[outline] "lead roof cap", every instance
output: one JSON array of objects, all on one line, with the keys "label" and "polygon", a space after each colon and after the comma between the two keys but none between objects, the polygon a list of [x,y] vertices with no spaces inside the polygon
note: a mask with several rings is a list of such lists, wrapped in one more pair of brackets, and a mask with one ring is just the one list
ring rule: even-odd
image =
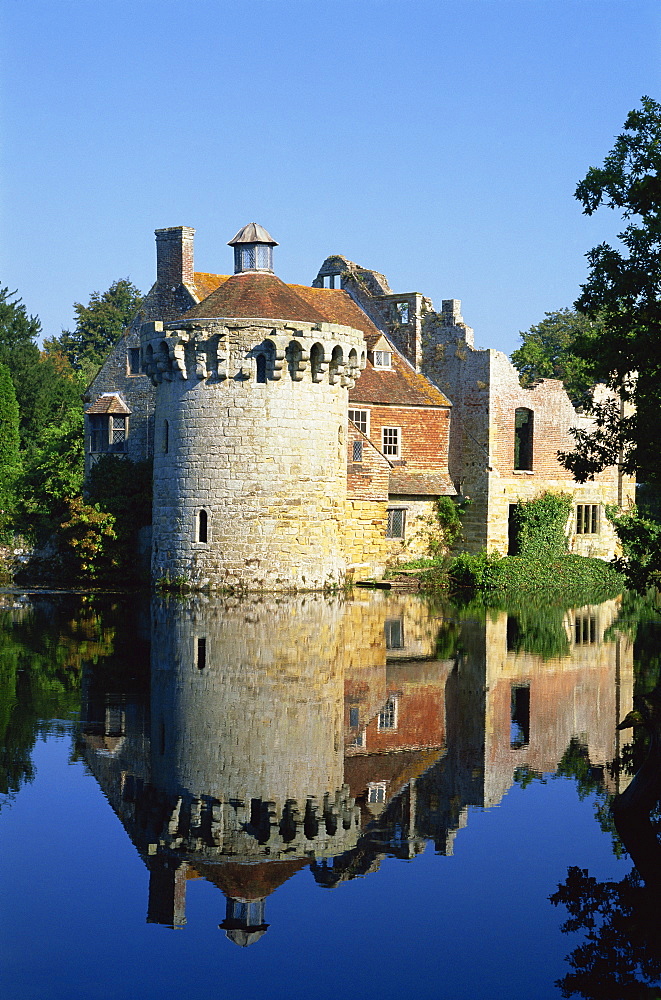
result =
[{"label": "lead roof cap", "polygon": [[234,246],[238,244],[251,243],[260,243],[275,246],[279,245],[262,226],[254,222],[252,222],[243,227],[228,243],[229,246]]}]

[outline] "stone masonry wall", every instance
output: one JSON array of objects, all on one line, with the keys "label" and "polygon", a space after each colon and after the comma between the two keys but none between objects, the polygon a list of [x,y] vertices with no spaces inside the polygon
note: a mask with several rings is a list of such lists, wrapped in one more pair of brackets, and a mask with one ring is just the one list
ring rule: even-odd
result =
[{"label": "stone masonry wall", "polygon": [[[153,572],[155,579],[184,577],[194,587],[283,590],[316,589],[343,584],[346,563],[338,541],[342,531],[346,492],[347,388],[359,374],[357,359],[364,339],[361,332],[342,327],[254,320],[204,321],[186,323],[181,329],[163,331],[157,323],[143,328],[143,360],[157,387],[154,487]],[[263,352],[269,358],[265,383],[256,382],[256,356]],[[207,541],[199,541],[199,510],[207,512]],[[322,345],[322,359],[313,371],[310,358],[314,343]],[[330,355],[340,345],[345,361],[337,366]]]}]

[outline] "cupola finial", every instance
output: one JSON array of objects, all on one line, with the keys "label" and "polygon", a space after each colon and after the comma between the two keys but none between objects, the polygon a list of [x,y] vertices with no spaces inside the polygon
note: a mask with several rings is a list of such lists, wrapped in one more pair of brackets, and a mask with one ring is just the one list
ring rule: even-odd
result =
[{"label": "cupola finial", "polygon": [[278,244],[263,227],[255,223],[250,223],[241,229],[227,245],[234,247],[235,265],[235,274],[248,271],[258,271],[273,272],[272,251]]}]

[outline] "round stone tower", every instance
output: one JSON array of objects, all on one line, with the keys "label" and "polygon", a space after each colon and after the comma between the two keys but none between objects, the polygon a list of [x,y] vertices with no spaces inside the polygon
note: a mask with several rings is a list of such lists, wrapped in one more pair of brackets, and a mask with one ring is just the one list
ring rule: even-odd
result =
[{"label": "round stone tower", "polygon": [[144,324],[142,331],[143,367],[156,386],[152,571],[155,579],[182,579],[195,588],[250,590],[314,590],[341,585],[346,571],[340,543],[346,490],[346,443],[348,391],[366,364],[363,332],[333,322],[327,307],[323,313],[315,302],[316,290],[285,285],[272,271],[273,238],[253,222],[229,241],[235,252],[235,273],[176,322]]}]

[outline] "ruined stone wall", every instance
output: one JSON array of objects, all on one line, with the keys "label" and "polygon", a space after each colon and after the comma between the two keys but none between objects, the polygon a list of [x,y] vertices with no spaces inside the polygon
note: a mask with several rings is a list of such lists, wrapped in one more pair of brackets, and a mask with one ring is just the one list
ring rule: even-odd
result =
[{"label": "ruined stone wall", "polygon": [[491,438],[488,352],[473,349],[473,330],[463,322],[458,299],[443,301],[442,313],[428,312],[424,317],[422,340],[424,374],[440,388],[453,404],[449,435],[448,458],[449,475],[459,495],[470,497],[471,502],[463,519],[466,550],[475,552],[487,546],[487,524],[489,513],[489,469],[491,465]]},{"label": "ruined stone wall", "polygon": [[[143,354],[147,371],[158,384],[154,476],[153,574],[156,579],[184,577],[195,587],[283,590],[316,589],[343,584],[346,561],[340,545],[346,497],[347,389],[359,375],[358,360],[364,334],[346,327],[253,320],[214,321],[202,320],[165,332],[156,323],[143,328]],[[257,355],[267,356],[266,382],[257,382]],[[201,509],[207,514],[207,541],[200,540],[199,521]],[[342,350],[342,362],[333,361],[335,349]]]}]

